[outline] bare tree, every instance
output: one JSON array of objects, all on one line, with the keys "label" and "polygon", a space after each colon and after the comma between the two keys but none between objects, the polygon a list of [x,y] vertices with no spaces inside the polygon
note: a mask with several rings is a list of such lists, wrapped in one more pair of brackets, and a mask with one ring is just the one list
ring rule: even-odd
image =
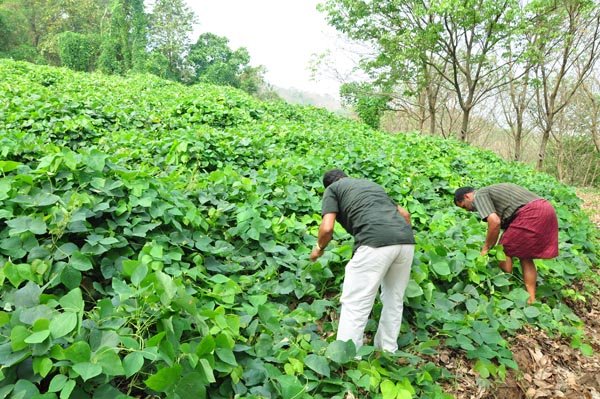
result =
[{"label": "bare tree", "polygon": [[583,101],[585,105],[585,110],[590,113],[586,117],[587,123],[587,128],[589,129],[596,151],[600,153],[600,80],[598,75],[592,75],[582,85]]},{"label": "bare tree", "polygon": [[[538,48],[540,59],[535,71],[540,84],[536,92],[536,96],[538,111],[538,120],[542,133],[536,168],[541,169],[544,163],[548,142],[552,133],[556,117],[567,105],[582,83],[592,70],[599,54],[598,50],[600,29],[600,9],[596,1],[574,0],[564,0],[562,1],[549,1],[540,14],[540,18],[544,18],[546,22],[543,27],[538,44]],[[561,90],[565,93],[562,97],[558,95]]]}]

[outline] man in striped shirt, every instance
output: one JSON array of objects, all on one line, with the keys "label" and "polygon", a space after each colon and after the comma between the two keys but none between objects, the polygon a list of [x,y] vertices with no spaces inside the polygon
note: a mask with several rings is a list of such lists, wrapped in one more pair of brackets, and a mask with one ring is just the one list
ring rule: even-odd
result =
[{"label": "man in striped shirt", "polygon": [[532,259],[549,259],[558,256],[558,223],[554,209],[550,203],[520,186],[510,183],[500,183],[476,190],[471,187],[462,187],[455,191],[454,204],[469,211],[476,211],[482,219],[486,221],[488,225],[486,239],[481,251],[481,255],[486,255],[491,248],[497,243],[501,228],[504,232],[500,241],[507,256],[506,261],[500,261],[500,268],[506,272],[511,273],[513,268],[513,257],[519,258],[522,267],[525,284],[530,297],[529,303],[535,302],[537,271]]}]

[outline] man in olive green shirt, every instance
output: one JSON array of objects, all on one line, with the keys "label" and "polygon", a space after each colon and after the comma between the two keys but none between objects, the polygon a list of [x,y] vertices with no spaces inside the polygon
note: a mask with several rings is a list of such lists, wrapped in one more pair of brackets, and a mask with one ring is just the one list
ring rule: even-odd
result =
[{"label": "man in olive green shirt", "polygon": [[374,342],[375,346],[386,351],[395,352],[402,319],[404,293],[409,280],[415,242],[410,223],[410,214],[392,201],[382,187],[368,180],[349,178],[340,169],[333,169],[324,174],[323,183],[326,189],[323,197],[322,210],[322,220],[319,230],[317,243],[310,256],[312,262],[320,257],[333,236],[334,225],[336,220],[355,238],[354,254],[346,267],[341,299],[341,311],[337,335],[337,339],[343,341],[352,340],[357,348],[362,347],[364,330],[378,290],[381,286],[382,311]]},{"label": "man in olive green shirt", "polygon": [[470,211],[477,211],[480,217],[487,222],[488,227],[486,239],[481,252],[483,256],[497,243],[501,228],[505,230],[499,243],[504,246],[507,259],[499,264],[502,270],[509,273],[513,271],[513,257],[519,258],[522,268],[526,288],[530,296],[529,303],[535,302],[537,272],[533,259],[549,259],[558,256],[558,223],[554,209],[550,203],[520,186],[509,183],[500,183],[476,190],[471,187],[463,187],[456,190],[454,199],[455,205]]}]

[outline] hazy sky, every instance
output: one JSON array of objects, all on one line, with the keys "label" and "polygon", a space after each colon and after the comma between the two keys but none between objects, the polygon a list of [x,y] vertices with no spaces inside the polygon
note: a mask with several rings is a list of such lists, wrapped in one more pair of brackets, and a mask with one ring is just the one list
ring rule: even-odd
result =
[{"label": "hazy sky", "polygon": [[318,82],[311,81],[308,65],[312,54],[336,49],[336,34],[334,29],[328,26],[323,15],[315,9],[320,0],[186,0],[197,16],[198,20],[193,37],[194,43],[200,33],[210,32],[227,37],[231,48],[246,47],[250,53],[252,65],[264,65],[267,69],[266,80],[273,84],[285,88],[291,87],[307,91],[338,96],[338,83],[331,79],[319,78]]}]

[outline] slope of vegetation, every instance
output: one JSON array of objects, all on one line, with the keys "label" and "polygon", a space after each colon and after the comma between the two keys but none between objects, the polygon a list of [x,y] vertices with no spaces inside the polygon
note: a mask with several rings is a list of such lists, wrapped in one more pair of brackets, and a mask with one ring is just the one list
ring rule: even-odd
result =
[{"label": "slope of vegetation", "polygon": [[[594,228],[581,210],[574,190],[529,169],[459,143],[410,134],[389,136],[321,110],[275,103],[263,103],[233,89],[202,85],[187,87],[150,76],[117,78],[0,60],[0,263],[0,334],[0,397],[31,398],[114,398],[158,396],[177,398],[260,398],[343,398],[348,391],[359,397],[406,398],[448,398],[438,383],[453,377],[449,371],[427,359],[442,345],[467,355],[481,378],[500,377],[516,365],[504,339],[529,324],[566,337],[586,354],[590,352],[579,318],[562,301],[583,296],[569,285],[598,262]],[[320,220],[321,174],[330,167],[341,167],[353,176],[370,178],[382,184],[394,199],[412,212],[418,245],[407,295],[400,350],[396,355],[380,354],[367,345],[356,352],[352,344],[334,341],[338,302],[344,266],[351,254],[352,239],[340,229],[320,262],[307,261]],[[480,186],[502,181],[520,183],[550,200],[556,207],[560,225],[560,256],[555,260],[538,262],[540,303],[528,307],[519,271],[512,276],[500,273],[495,259],[478,256],[486,225],[451,204],[453,190],[462,185]],[[371,335],[376,325],[370,321],[366,332]]]}]

